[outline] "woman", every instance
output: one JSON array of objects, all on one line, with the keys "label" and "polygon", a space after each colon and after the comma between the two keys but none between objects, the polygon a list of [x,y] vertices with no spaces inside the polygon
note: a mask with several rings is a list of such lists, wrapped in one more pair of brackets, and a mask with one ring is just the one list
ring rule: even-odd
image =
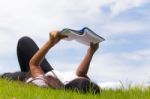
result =
[{"label": "woman", "polygon": [[[63,81],[60,76],[52,67],[45,58],[45,56],[49,50],[61,40],[62,39],[67,37],[65,35],[61,35],[58,31],[54,31],[49,34],[50,38],[40,49],[37,46],[34,42],[33,40],[28,37],[24,37],[19,40],[17,48],[17,53],[20,66],[21,70],[21,72],[11,73],[7,73],[2,76],[2,77],[6,77],[10,78],[14,80],[18,79],[27,83],[32,83],[38,86],[43,87],[50,87],[56,89],[63,89],[61,88],[77,90],[83,92],[89,92],[89,91],[93,93],[100,93],[100,89],[98,86],[98,85],[91,81],[87,75],[89,69],[90,63],[95,52],[98,49],[99,45],[100,44],[95,44],[91,43],[90,47],[88,50],[86,55],[78,67],[76,71],[76,76],[70,80],[66,81]],[[29,75],[27,75],[30,74],[31,72],[31,76]]]}]

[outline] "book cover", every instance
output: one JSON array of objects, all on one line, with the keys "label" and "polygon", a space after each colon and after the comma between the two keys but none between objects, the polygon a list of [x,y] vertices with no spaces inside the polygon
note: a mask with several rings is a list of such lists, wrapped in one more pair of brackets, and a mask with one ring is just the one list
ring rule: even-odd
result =
[{"label": "book cover", "polygon": [[66,28],[59,32],[63,35],[67,35],[69,37],[64,39],[64,40],[71,41],[72,40],[76,40],[76,41],[89,46],[91,42],[94,43],[99,43],[105,40],[105,39],[94,32],[90,29],[86,27],[82,28],[84,29],[79,30],[75,30]]}]

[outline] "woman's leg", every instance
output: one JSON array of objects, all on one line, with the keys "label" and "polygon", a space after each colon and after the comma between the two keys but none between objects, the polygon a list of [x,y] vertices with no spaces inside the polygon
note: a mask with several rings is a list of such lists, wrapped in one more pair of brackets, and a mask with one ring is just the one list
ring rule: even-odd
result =
[{"label": "woman's leg", "polygon": [[[28,37],[23,37],[18,41],[17,50],[17,54],[20,67],[22,72],[28,72],[29,70],[29,62],[32,57],[39,49],[38,47],[32,39]],[[41,66],[41,67],[44,72],[45,73],[49,71],[53,70],[53,69],[46,59],[44,59],[40,66]]]},{"label": "woman's leg", "polygon": [[10,80],[14,80],[25,81],[25,79],[26,79],[28,75],[31,75],[26,72],[16,72],[12,73],[8,72],[10,73],[4,73],[0,78],[5,78]]}]

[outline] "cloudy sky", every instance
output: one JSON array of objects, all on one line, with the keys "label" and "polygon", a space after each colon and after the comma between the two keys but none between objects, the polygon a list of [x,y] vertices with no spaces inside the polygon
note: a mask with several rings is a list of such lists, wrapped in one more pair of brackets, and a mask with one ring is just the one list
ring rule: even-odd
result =
[{"label": "cloudy sky", "polygon": [[[107,40],[100,44],[100,49],[96,52],[92,61],[89,73],[90,77],[95,81],[99,83],[108,82],[130,82],[135,84],[139,84],[146,83],[150,81],[150,23],[150,0],[0,0],[0,73],[17,71],[20,70],[17,59],[16,52],[17,41],[20,37],[25,36],[29,36],[33,38],[37,43],[39,47],[47,41],[49,32],[53,30],[60,30],[64,28],[80,29],[86,26],[90,28],[98,34],[105,38]],[[87,50],[89,47],[78,43],[74,41],[70,42],[62,41],[50,51],[46,57],[53,66],[56,69],[63,72],[70,72],[76,69]]]}]

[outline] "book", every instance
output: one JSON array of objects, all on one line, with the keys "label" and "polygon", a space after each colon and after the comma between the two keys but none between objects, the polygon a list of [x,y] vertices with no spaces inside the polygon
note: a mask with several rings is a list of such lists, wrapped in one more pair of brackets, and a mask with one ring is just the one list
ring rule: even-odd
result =
[{"label": "book", "polygon": [[67,28],[64,29],[59,32],[63,35],[69,36],[63,40],[65,40],[69,41],[76,40],[76,41],[89,46],[91,42],[92,43],[99,43],[105,40],[105,39],[97,34],[87,27],[82,28],[84,29],[79,30],[75,30]]}]

